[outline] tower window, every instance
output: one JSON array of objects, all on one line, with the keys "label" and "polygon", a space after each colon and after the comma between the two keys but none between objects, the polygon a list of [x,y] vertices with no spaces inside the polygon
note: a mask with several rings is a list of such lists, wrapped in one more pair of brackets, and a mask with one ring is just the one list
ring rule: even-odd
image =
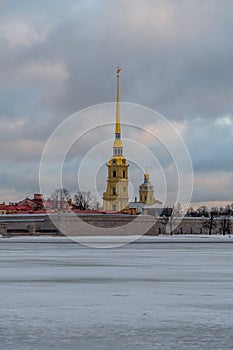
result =
[{"label": "tower window", "polygon": [[126,174],[124,170],[123,172],[123,177],[124,179]]},{"label": "tower window", "polygon": [[147,200],[147,196],[146,194],[144,198],[145,200],[146,202]]},{"label": "tower window", "polygon": [[112,188],[112,194],[115,195],[116,195],[116,188]]},{"label": "tower window", "polygon": [[115,211],[116,211],[116,205],[114,205],[116,204],[112,205],[112,210]]},{"label": "tower window", "polygon": [[114,179],[116,176],[116,172],[117,171],[113,170],[113,175]]}]

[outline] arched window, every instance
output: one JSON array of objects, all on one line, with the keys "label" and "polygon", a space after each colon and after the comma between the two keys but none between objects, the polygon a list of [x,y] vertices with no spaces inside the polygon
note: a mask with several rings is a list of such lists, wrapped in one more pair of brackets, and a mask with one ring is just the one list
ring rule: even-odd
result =
[{"label": "arched window", "polygon": [[116,170],[113,170],[113,176],[115,179],[116,175]]}]

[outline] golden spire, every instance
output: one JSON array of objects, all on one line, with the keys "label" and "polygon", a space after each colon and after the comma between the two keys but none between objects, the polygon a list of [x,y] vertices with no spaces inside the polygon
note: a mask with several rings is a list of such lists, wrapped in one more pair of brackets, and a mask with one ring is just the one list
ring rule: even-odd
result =
[{"label": "golden spire", "polygon": [[117,98],[116,115],[116,126],[115,133],[116,139],[120,139],[121,137],[121,133],[120,116],[120,74],[121,68],[118,67],[116,71],[117,77]]},{"label": "golden spire", "polygon": [[123,154],[123,147],[121,137],[121,131],[120,112],[120,84],[119,80],[121,68],[118,67],[116,71],[117,79],[117,96],[116,115],[116,121],[115,134],[115,138],[113,148],[113,155],[116,156],[120,156],[120,158]]}]

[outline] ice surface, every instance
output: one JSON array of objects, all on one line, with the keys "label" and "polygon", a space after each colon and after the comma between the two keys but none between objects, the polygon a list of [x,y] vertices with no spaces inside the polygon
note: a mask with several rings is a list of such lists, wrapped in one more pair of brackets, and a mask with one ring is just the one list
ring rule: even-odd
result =
[{"label": "ice surface", "polygon": [[208,242],[199,240],[195,243],[158,239],[151,243],[144,242],[131,244],[117,249],[96,249],[75,244],[65,238],[52,239],[48,238],[40,238],[0,239],[0,348],[4,350],[40,350],[55,349],[102,350],[181,349],[232,349],[233,339],[233,245],[231,239],[217,243],[213,240]]}]

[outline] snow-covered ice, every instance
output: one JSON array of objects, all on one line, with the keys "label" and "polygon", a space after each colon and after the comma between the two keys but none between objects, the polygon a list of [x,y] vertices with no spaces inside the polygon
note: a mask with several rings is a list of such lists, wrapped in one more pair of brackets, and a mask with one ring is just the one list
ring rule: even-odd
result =
[{"label": "snow-covered ice", "polygon": [[0,239],[0,348],[4,350],[40,350],[55,349],[102,350],[181,349],[232,349],[233,337],[233,240],[225,238],[218,243],[214,240],[209,241],[200,239],[195,242],[186,241],[154,239],[153,243],[140,242],[113,249],[96,249],[76,244],[65,238],[32,238]]}]

